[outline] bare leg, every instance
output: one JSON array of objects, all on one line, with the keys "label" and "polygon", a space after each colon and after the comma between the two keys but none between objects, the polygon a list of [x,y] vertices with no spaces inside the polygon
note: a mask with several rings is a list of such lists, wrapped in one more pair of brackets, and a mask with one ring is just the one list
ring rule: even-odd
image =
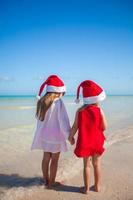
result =
[{"label": "bare leg", "polygon": [[43,178],[46,182],[46,185],[48,185],[49,181],[49,164],[51,157],[51,153],[49,152],[44,152],[43,156],[42,165]]},{"label": "bare leg", "polygon": [[57,172],[58,162],[60,154],[60,152],[56,153],[52,153],[51,159],[50,170],[49,186],[49,189],[55,182],[56,174]]},{"label": "bare leg", "polygon": [[89,188],[90,178],[90,157],[87,157],[83,159],[84,164],[84,168],[83,173],[84,183],[85,187],[83,192],[86,194],[89,192]]},{"label": "bare leg", "polygon": [[95,187],[95,191],[98,192],[100,191],[101,177],[101,168],[100,157],[97,153],[96,155],[92,157],[92,162],[94,169],[94,175],[95,185],[94,183]]}]

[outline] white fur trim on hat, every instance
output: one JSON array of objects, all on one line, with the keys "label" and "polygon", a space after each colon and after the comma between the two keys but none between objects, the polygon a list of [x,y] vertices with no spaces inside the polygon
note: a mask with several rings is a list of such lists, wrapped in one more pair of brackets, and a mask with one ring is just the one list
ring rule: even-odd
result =
[{"label": "white fur trim on hat", "polygon": [[47,85],[46,88],[46,92],[60,92],[58,93],[62,92],[66,92],[66,86],[57,87],[55,86]]},{"label": "white fur trim on hat", "polygon": [[38,94],[37,96],[36,96],[38,100],[41,98]]},{"label": "white fur trim on hat", "polygon": [[105,99],[106,97],[106,95],[104,91],[103,91],[97,96],[87,97],[83,98],[84,105],[85,104],[90,104],[97,103]]}]

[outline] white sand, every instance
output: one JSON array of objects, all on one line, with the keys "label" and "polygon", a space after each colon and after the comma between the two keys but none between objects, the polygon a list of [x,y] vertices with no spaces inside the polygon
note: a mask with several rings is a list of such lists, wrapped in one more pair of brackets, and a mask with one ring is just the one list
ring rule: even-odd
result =
[{"label": "white sand", "polygon": [[[81,160],[76,163],[75,173],[72,168],[69,168],[69,171],[62,175],[63,179],[65,179],[64,186],[59,187],[54,190],[50,190],[44,189],[44,187],[39,185],[36,179],[36,183],[31,179],[31,184],[33,182],[35,183],[28,186],[30,187],[26,187],[27,180],[25,179],[23,180],[24,186],[22,184],[16,183],[15,186],[13,182],[13,187],[9,187],[9,188],[1,197],[2,200],[83,200],[87,199],[94,200],[133,200],[133,172],[132,174],[133,166],[133,135],[130,133],[133,133],[133,129],[130,128],[126,133],[130,132],[129,137],[119,137],[119,140],[112,140],[112,144],[106,151],[102,159],[102,189],[100,193],[97,193],[93,191],[90,191],[89,195],[85,195],[80,192],[80,189],[83,185],[81,165]],[[93,170],[91,170],[91,181],[90,188],[93,184]],[[14,183],[15,181],[16,176],[14,176]],[[21,180],[22,182],[22,177]]]}]

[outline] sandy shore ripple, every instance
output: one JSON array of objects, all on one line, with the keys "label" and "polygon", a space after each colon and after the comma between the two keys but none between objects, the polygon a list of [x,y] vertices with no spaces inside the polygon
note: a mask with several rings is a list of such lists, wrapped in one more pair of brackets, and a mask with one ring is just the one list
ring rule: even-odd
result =
[{"label": "sandy shore ripple", "polygon": [[[133,127],[129,127],[122,130],[118,130],[115,134],[108,137],[105,145],[106,149],[102,162],[103,175],[102,186],[102,190],[100,193],[96,193],[92,190],[93,182],[93,175],[91,179],[90,190],[90,194],[87,196],[81,193],[79,189],[83,186],[82,173],[82,159],[77,159],[73,154],[71,158],[65,158],[60,161],[60,167],[58,172],[57,179],[58,180],[64,181],[64,186],[59,187],[54,190],[49,190],[45,189],[41,182],[41,174],[40,172],[33,178],[31,165],[29,164],[30,169],[26,168],[29,173],[28,178],[24,176],[20,176],[17,174],[11,175],[9,169],[9,174],[4,173],[0,174],[0,199],[3,200],[65,200],[80,200],[84,199],[103,200],[133,200],[133,193],[132,189],[133,185],[133,175],[132,171],[133,167]],[[29,154],[30,158],[30,163],[35,162],[33,155]],[[17,164],[20,162],[20,166],[23,167],[21,164],[21,160],[19,160]],[[26,161],[28,165],[28,156]]]}]

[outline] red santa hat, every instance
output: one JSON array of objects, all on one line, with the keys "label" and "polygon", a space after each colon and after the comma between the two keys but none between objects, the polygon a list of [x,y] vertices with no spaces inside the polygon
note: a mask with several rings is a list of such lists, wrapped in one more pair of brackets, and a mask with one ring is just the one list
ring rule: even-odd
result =
[{"label": "red santa hat", "polygon": [[66,92],[66,88],[63,82],[59,77],[55,75],[50,75],[52,76],[49,76],[45,82],[41,85],[39,92],[37,96],[38,99],[40,99],[40,98],[46,84],[46,92],[54,92],[59,93]]},{"label": "red santa hat", "polygon": [[74,101],[77,103],[79,103],[80,100],[79,99],[80,88],[82,87],[82,91],[83,99],[84,104],[91,104],[98,103],[100,101],[104,100],[106,97],[106,95],[104,91],[99,85],[94,82],[90,80],[86,80],[84,81],[78,86],[77,93],[77,99]]}]

